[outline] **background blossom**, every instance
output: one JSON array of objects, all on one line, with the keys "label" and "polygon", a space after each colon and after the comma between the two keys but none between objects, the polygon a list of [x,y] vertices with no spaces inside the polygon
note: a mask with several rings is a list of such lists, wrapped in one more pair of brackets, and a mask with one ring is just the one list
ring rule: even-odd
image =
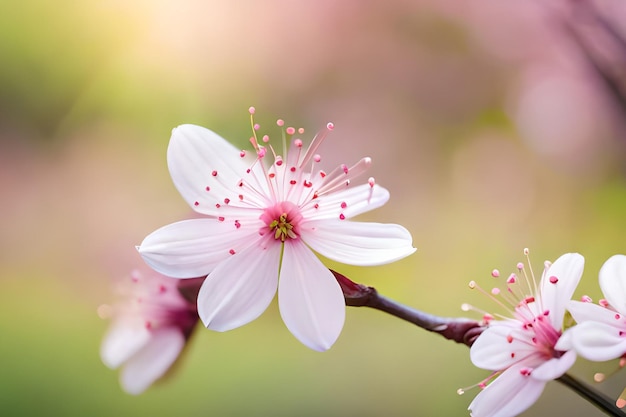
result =
[{"label": "background blossom", "polygon": [[120,289],[125,299],[113,307],[106,305],[100,307],[99,311],[105,318],[110,316],[112,322],[103,340],[100,351],[103,362],[110,368],[115,369],[121,367],[120,382],[124,390],[131,394],[140,394],[156,381],[167,373],[180,356],[198,320],[195,298],[204,278],[194,278],[184,282],[149,271],[144,275],[135,269],[127,281],[122,284]]}]

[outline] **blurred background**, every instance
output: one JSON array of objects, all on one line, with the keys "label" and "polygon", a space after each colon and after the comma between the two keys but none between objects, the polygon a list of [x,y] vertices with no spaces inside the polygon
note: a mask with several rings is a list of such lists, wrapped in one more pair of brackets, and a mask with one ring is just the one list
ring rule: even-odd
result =
[{"label": "blurred background", "polygon": [[[400,0],[386,1],[120,1],[43,1],[0,2],[0,310],[0,415],[13,416],[57,415],[62,416],[464,416],[477,388],[459,397],[456,389],[480,382],[489,372],[473,368],[467,349],[377,311],[349,307],[344,331],[335,346],[325,354],[311,351],[296,341],[281,322],[275,301],[264,315],[250,325],[224,334],[198,328],[176,373],[141,396],[133,397],[120,390],[116,374],[101,363],[98,349],[108,324],[96,314],[98,306],[117,300],[113,284],[142,262],[133,247],[155,228],[189,216],[190,211],[171,183],[164,156],[172,127],[184,123],[202,124],[243,147],[250,133],[248,107],[254,104],[262,129],[272,133],[277,117],[312,134],[330,120],[337,126],[322,152],[326,164],[351,163],[368,154],[375,161],[369,174],[392,192],[390,203],[361,219],[402,224],[412,232],[418,253],[396,264],[372,268],[328,265],[398,301],[443,316],[467,315],[459,309],[465,301],[491,310],[492,303],[466,286],[473,279],[488,287],[492,268],[511,273],[528,246],[537,271],[544,261],[575,250],[586,257],[586,271],[577,293],[601,299],[596,277],[601,264],[613,254],[626,252],[626,89],[626,5],[620,0],[539,2]],[[554,381],[526,415],[601,416],[589,403]],[[589,384],[595,371],[612,372],[618,363],[596,364],[579,360],[571,373]],[[616,399],[626,384],[626,374],[619,373],[595,387]]]}]

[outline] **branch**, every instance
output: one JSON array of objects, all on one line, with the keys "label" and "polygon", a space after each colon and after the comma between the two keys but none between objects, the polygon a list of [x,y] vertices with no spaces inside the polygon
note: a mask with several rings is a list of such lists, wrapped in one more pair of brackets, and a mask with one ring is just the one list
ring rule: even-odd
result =
[{"label": "branch", "polygon": [[568,374],[565,374],[556,380],[568,387],[593,404],[608,415],[616,417],[624,417],[625,415],[623,411],[616,406],[614,402],[599,392],[584,384]]},{"label": "branch", "polygon": [[482,332],[484,328],[479,322],[465,318],[448,318],[432,315],[401,304],[379,294],[375,288],[356,283],[336,271],[331,270],[342,289],[347,306],[368,307],[382,311],[414,324],[426,330],[439,334],[447,339],[470,346]]}]

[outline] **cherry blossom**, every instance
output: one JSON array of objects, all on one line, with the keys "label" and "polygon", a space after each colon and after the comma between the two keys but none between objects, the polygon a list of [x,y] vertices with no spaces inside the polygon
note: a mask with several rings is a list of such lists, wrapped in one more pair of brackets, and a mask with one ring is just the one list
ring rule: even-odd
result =
[{"label": "cherry blossom", "polygon": [[574,349],[584,358],[595,361],[605,361],[621,357],[626,354],[626,255],[614,255],[605,262],[599,273],[599,284],[606,299],[600,300],[600,305],[591,303],[589,297],[584,297],[585,301],[570,301],[568,309],[578,324],[570,329]]},{"label": "cherry blossom", "polygon": [[278,305],[283,321],[294,336],[308,347],[320,351],[328,349],[336,341],[344,324],[345,304],[341,289],[332,274],[316,256],[314,251],[334,261],[361,266],[380,265],[401,259],[415,252],[410,233],[400,225],[349,221],[352,217],[382,206],[389,198],[389,192],[370,178],[359,186],[352,182],[369,168],[372,159],[365,157],[352,166],[340,165],[328,173],[320,168],[321,156],[316,152],[334,126],[330,123],[316,135],[307,149],[299,137],[305,130],[285,126],[281,119],[277,123],[282,129],[282,146],[274,147],[268,135],[256,135],[259,127],[253,120],[254,108],[250,108],[253,135],[250,139],[254,152],[238,149],[212,131],[195,125],[184,125],[174,128],[168,149],[168,165],[173,182],[192,209],[206,217],[180,221],[161,228],[146,237],[138,248],[145,261],[156,270],[169,276],[182,278],[209,274],[198,295],[198,312],[205,326],[212,330],[225,331],[244,325],[260,316],[278,292]]},{"label": "cherry blossom", "polygon": [[[523,263],[518,263],[518,274],[512,274],[507,278],[505,291],[495,288],[488,293],[472,282],[469,287],[480,289],[509,311],[511,317],[502,316],[495,320],[496,315],[485,313],[484,318],[489,327],[477,338],[470,351],[471,361],[478,367],[492,371],[491,375],[478,385],[483,389],[469,405],[473,417],[506,417],[521,414],[539,398],[547,382],[563,375],[575,363],[576,355],[575,350],[568,350],[560,346],[566,303],[570,300],[582,274],[585,259],[579,254],[570,253],[561,256],[552,265],[547,261],[540,282],[536,282],[529,262],[528,273]],[[495,269],[491,274],[497,278],[500,273]]]}]

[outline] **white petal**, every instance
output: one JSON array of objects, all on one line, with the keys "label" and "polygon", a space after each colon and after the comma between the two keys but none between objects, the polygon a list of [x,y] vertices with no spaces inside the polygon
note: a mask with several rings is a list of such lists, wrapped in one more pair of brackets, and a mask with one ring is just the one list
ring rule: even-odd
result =
[{"label": "white petal", "polygon": [[198,314],[207,328],[218,331],[227,331],[243,325],[255,319],[263,313],[273,299],[277,288],[281,247],[280,243],[271,238],[256,243],[219,264],[204,282],[198,295]]},{"label": "white petal", "polygon": [[302,224],[300,230],[303,241],[313,249],[327,258],[350,265],[365,266],[379,265],[392,262],[403,258],[415,252],[413,247],[411,234],[403,227],[395,224],[387,224],[345,221],[345,220],[323,220],[319,221],[309,221]]},{"label": "white petal", "polygon": [[545,382],[521,374],[520,371],[525,367],[520,364],[509,368],[498,377],[476,396],[468,408],[471,412],[472,417],[510,417],[518,415],[534,404],[541,394],[545,386]]},{"label": "white petal", "polygon": [[599,283],[605,297],[611,306],[621,313],[626,314],[626,256],[622,255],[614,255],[605,262],[600,271],[599,276]]},{"label": "white petal", "polygon": [[280,312],[284,322],[293,335],[304,344],[312,349],[320,351],[329,349],[339,336],[345,320],[345,302],[341,288],[332,274],[321,262],[309,248],[299,241],[293,241],[285,243],[279,283],[278,296]]},{"label": "white petal", "polygon": [[202,276],[211,272],[217,264],[230,257],[230,250],[241,251],[258,237],[258,228],[262,224],[260,220],[247,221],[243,220],[239,228],[230,222],[221,222],[216,219],[191,219],[170,224],[155,231],[146,237],[138,249],[146,263],[159,272],[165,275],[176,278],[186,278]]},{"label": "white petal", "polygon": [[125,316],[113,322],[103,341],[100,352],[101,358],[105,365],[113,370],[118,367],[143,347],[149,341],[151,334],[140,319],[134,320]]},{"label": "white petal", "polygon": [[122,386],[125,391],[131,394],[137,395],[144,391],[159,378],[165,374],[178,357],[185,344],[186,340],[180,329],[172,327],[166,327],[154,331],[148,344],[138,352],[125,364],[120,377]]},{"label": "white petal", "polygon": [[241,151],[215,133],[202,127],[193,125],[181,125],[173,130],[167,153],[168,165],[173,182],[185,200],[195,211],[209,215],[220,216],[219,211],[215,208],[216,203],[223,204],[224,198],[229,198],[233,204],[237,204],[238,184],[247,169],[252,166],[251,161],[240,156]]},{"label": "white petal", "polygon": [[576,322],[578,323],[582,323],[586,321],[600,321],[609,324],[617,324],[615,317],[616,312],[607,308],[588,302],[584,302],[572,300],[567,304],[567,308]]},{"label": "white petal", "polygon": [[[582,275],[584,264],[584,259],[580,254],[574,253],[569,253],[561,256],[549,267],[541,281],[540,299],[544,310],[549,310],[549,316],[551,323],[556,330],[561,329],[563,325],[563,319],[567,303],[570,301]],[[556,277],[556,283],[551,282],[552,277]]]},{"label": "white petal", "polygon": [[[520,339],[519,335],[525,335],[519,331],[521,323],[512,320],[512,321],[494,323],[480,335],[470,349],[470,357],[473,364],[480,368],[495,371],[505,369],[537,352],[529,341]],[[517,335],[509,342],[508,336]],[[514,352],[514,357],[510,354]]]},{"label": "white petal", "polygon": [[[389,198],[389,192],[383,187],[376,185],[372,188],[368,183],[354,187],[349,187],[344,190],[326,195],[313,200],[307,204],[302,212],[304,217],[315,220],[326,219],[338,219],[341,213],[347,218],[350,218],[362,213],[378,208],[385,204]],[[316,209],[312,203],[318,204]],[[343,204],[346,208],[341,208]]]},{"label": "white petal", "polygon": [[554,347],[555,350],[565,351],[574,350],[573,342],[572,333],[573,328],[568,328],[559,338],[556,343]]},{"label": "white petal", "polygon": [[596,361],[604,361],[614,359],[619,357],[626,353],[626,328],[619,329],[614,326],[605,323],[588,321],[578,325],[571,329],[574,348],[581,356],[589,360]]},{"label": "white petal", "polygon": [[559,358],[552,358],[534,369],[531,374],[532,378],[539,380],[546,381],[553,380],[560,377],[571,368],[576,359],[576,353],[573,349],[565,353]]}]

